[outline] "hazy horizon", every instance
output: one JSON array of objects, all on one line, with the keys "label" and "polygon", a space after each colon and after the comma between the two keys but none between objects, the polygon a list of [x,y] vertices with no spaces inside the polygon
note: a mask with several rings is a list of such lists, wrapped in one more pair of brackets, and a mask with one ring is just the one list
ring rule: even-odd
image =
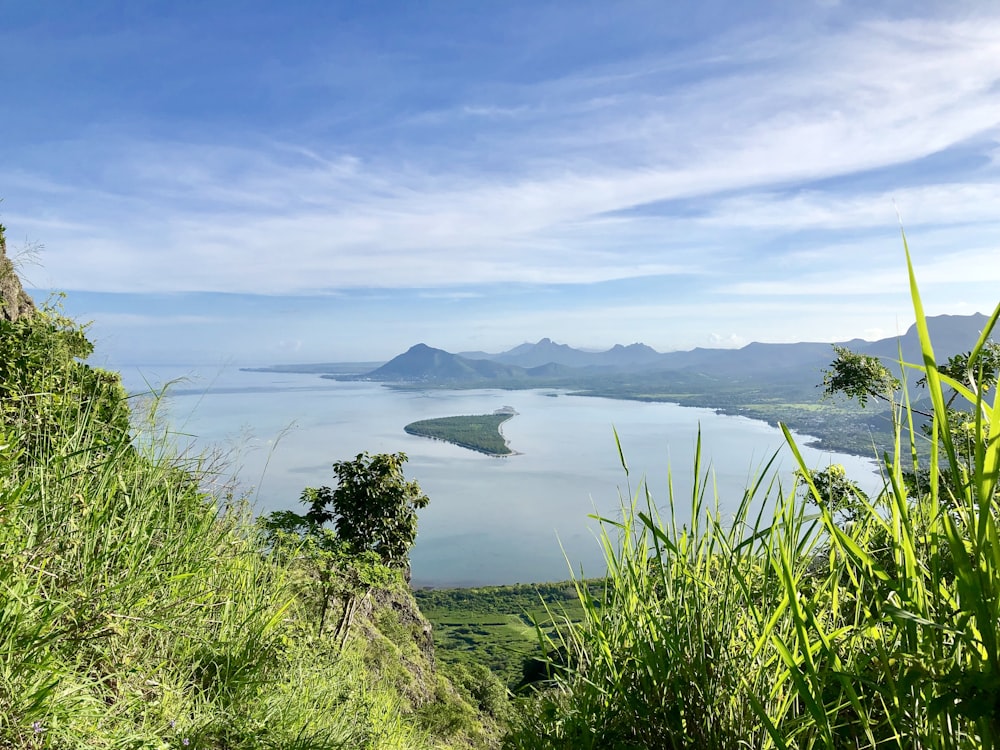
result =
[{"label": "hazy horizon", "polygon": [[[607,352],[616,346],[649,345],[640,341],[619,341],[608,347],[594,347],[582,345],[575,345],[543,336],[535,339],[522,341],[488,353],[483,350],[450,350],[427,341],[418,341],[388,357],[377,359],[342,359],[328,357],[324,359],[292,359],[268,361],[251,357],[244,361],[237,361],[232,358],[182,361],[178,360],[146,361],[131,360],[127,358],[110,361],[108,353],[98,346],[96,352],[96,357],[113,366],[138,367],[183,366],[202,367],[264,367],[282,365],[302,365],[327,363],[336,364],[356,364],[360,363],[383,364],[419,345],[425,345],[435,349],[441,349],[452,354],[480,353],[501,355],[522,346],[535,345],[546,341],[559,346],[569,346],[577,351],[593,353]],[[732,349],[744,347],[751,343],[827,343],[834,344],[854,340],[874,341],[887,338],[893,338],[896,334],[875,339],[858,336],[837,341],[768,342],[764,341],[747,342],[738,346],[702,347]],[[649,347],[662,354],[673,352],[691,350],[655,350],[655,347]],[[986,313],[975,311],[967,315],[981,315],[985,317]],[[901,337],[907,330],[902,327],[897,333]]]}]

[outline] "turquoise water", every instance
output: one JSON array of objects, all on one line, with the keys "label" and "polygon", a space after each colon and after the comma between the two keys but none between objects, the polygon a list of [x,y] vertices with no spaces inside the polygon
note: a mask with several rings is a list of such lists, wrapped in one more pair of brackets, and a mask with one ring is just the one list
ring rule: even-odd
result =
[{"label": "turquoise water", "polygon": [[[687,508],[699,424],[703,443],[703,467],[712,470],[723,510],[737,506],[747,485],[776,450],[786,488],[795,463],[778,430],[760,422],[675,405],[568,396],[551,390],[529,391],[472,390],[411,392],[393,390],[373,383],[340,383],[308,375],[241,372],[232,368],[152,368],[122,368],[127,385],[135,389],[186,373],[192,380],[172,386],[165,405],[177,442],[224,456],[220,482],[234,477],[259,512],[297,507],[302,487],[333,484],[331,464],[363,452],[407,452],[406,475],[419,483],[432,502],[420,515],[418,540],[411,554],[414,586],[478,585],[553,580],[569,577],[568,557],[574,571],[596,576],[603,572],[602,556],[588,514],[618,515],[620,495],[627,498],[645,476],[658,504],[666,504],[669,467],[679,508]],[[417,419],[491,412],[503,406],[513,406],[519,414],[503,426],[515,456],[495,458],[445,443],[405,434],[402,426]],[[867,489],[875,488],[874,463],[860,458],[820,452],[800,444],[811,467],[840,463]],[[613,431],[617,430],[631,474],[627,479],[620,462]]]}]

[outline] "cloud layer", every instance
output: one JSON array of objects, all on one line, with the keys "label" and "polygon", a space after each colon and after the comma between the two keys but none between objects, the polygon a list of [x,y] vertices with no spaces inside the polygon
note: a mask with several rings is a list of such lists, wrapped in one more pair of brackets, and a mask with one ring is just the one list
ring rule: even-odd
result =
[{"label": "cloud layer", "polygon": [[[1000,165],[1000,14],[981,9],[975,16],[940,13],[903,17],[821,5],[783,25],[735,21],[717,33],[680,39],[658,30],[651,5],[622,32],[618,52],[587,55],[571,43],[596,33],[565,5],[554,4],[505,48],[468,19],[464,69],[435,58],[417,41],[390,52],[364,40],[378,36],[373,19],[354,19],[357,60],[316,46],[281,50],[281,62],[224,49],[212,60],[261,85],[261,101],[200,101],[167,116],[147,90],[130,109],[126,74],[93,86],[95,100],[112,102],[107,118],[94,115],[74,131],[7,139],[0,168],[5,225],[46,245],[43,286],[106,293],[222,293],[323,296],[346,291],[423,290],[424,297],[490,297],[500,285],[573,288],[577,295],[564,295],[561,314],[591,326],[602,314],[630,325],[622,300],[601,296],[632,280],[634,293],[667,295],[690,315],[709,317],[698,305],[730,310],[741,323],[699,333],[719,341],[806,335],[778,330],[767,305],[821,304],[830,312],[845,297],[875,314],[904,299],[896,212],[906,226],[932,302],[942,311],[993,305],[1000,268]],[[110,39],[107,63],[127,61],[142,33],[122,29]],[[198,72],[182,67],[157,83],[168,94]],[[558,28],[563,36],[560,63],[538,39]],[[159,45],[190,30],[181,17],[156,37]],[[273,91],[289,104],[287,117],[268,105]],[[40,44],[58,42],[32,26]],[[517,343],[520,329],[507,328],[506,341]],[[760,314],[753,331],[744,322]]]}]

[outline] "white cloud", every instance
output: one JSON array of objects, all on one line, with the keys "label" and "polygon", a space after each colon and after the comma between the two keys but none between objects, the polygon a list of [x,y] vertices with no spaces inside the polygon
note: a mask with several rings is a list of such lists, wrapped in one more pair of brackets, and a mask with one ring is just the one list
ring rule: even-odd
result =
[{"label": "white cloud", "polygon": [[[988,223],[1000,195],[999,175],[988,169],[965,181],[848,193],[810,188],[789,194],[790,185],[903,163],[985,135],[1000,137],[996,94],[1000,73],[1000,19],[985,17],[974,21],[868,23],[835,35],[810,38],[763,38],[724,52],[731,66],[708,78],[715,50],[707,48],[688,66],[697,74],[681,86],[660,90],[661,77],[681,64],[671,59],[581,73],[512,91],[514,103],[465,105],[463,113],[492,120],[496,130],[454,132],[455,146],[380,153],[346,153],[334,143],[297,145],[286,140],[240,145],[115,141],[104,145],[107,173],[99,189],[19,173],[19,184],[40,194],[71,195],[58,215],[28,214],[49,248],[45,259],[52,286],[74,289],[146,291],[205,290],[286,293],[348,287],[422,287],[512,282],[584,284],[638,276],[740,273],[757,260],[760,244],[799,230],[859,230],[892,225],[892,198],[920,225]],[[812,252],[832,260],[825,277],[749,278],[729,284],[726,290],[745,295],[823,293],[865,294],[900,288],[897,266],[876,259],[874,270],[843,267],[871,257],[870,246],[789,242],[776,266],[792,269]],[[699,199],[704,213],[691,217],[608,214],[655,202]],[[956,277],[960,268],[942,245],[935,267]],[[984,263],[989,247],[966,251],[969,262]],[[504,170],[476,167],[485,155],[503,163]]]},{"label": "white cloud", "polygon": [[707,204],[707,212],[692,221],[698,224],[715,227],[726,226],[750,229],[780,229],[784,230],[866,228],[891,226],[897,221],[897,208],[904,226],[998,222],[995,206],[1000,205],[1000,179],[996,182],[950,183],[909,187],[903,186],[891,191],[860,191],[844,195],[812,189],[805,189],[792,194],[772,193],[751,193]]},{"label": "white cloud", "polygon": [[745,338],[735,333],[725,334],[712,333],[708,338],[708,343],[711,348],[739,348],[751,343]]},{"label": "white cloud", "polygon": [[522,114],[527,110],[523,107],[504,107],[492,105],[467,105],[462,107],[462,113],[469,116],[490,118],[503,117],[515,117]]}]

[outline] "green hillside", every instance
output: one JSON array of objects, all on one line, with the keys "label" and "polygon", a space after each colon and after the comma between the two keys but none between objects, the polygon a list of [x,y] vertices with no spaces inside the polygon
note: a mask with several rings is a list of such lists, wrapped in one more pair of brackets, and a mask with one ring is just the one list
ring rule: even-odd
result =
[{"label": "green hillside", "polygon": [[115,374],[83,364],[91,348],[80,327],[55,311],[6,304],[21,291],[8,265],[5,270],[0,331],[0,748],[198,748],[215,750],[243,748],[484,748],[496,746],[508,706],[502,686],[489,672],[437,666],[428,623],[417,608],[399,567],[388,567],[369,555],[329,554],[332,546],[265,534],[238,496],[203,489],[218,468],[197,457],[176,455],[165,428],[139,415],[155,413],[156,395],[135,410]]}]

